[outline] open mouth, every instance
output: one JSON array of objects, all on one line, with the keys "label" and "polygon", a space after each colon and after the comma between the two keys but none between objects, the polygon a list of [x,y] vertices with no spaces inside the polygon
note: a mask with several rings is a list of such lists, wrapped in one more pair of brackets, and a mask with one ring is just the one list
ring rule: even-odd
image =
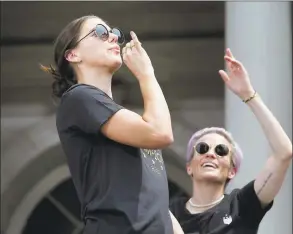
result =
[{"label": "open mouth", "polygon": [[209,162],[205,162],[207,163],[203,163],[201,166],[204,168],[210,168],[217,169],[218,168],[216,164]]}]

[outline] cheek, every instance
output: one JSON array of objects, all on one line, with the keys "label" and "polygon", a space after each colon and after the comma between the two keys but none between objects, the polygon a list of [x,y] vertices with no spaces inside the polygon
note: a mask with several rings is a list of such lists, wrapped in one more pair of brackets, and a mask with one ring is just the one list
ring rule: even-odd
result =
[{"label": "cheek", "polygon": [[218,160],[220,161],[219,162],[221,169],[225,170],[229,170],[231,167],[231,162],[229,158],[222,158]]},{"label": "cheek", "polygon": [[90,38],[88,42],[87,40],[87,43],[83,48],[86,53],[93,54],[95,55],[105,53],[106,49],[104,42],[98,39],[93,37],[94,38]]},{"label": "cheek", "polygon": [[106,52],[100,49],[93,49],[93,47],[89,48],[88,49],[84,54],[85,61],[87,61],[91,63],[94,62],[92,63],[99,64],[103,64],[105,61],[106,56]]},{"label": "cheek", "polygon": [[190,168],[193,170],[191,171],[194,171],[197,169],[200,164],[200,158],[199,157],[195,157],[191,160],[190,164]]}]

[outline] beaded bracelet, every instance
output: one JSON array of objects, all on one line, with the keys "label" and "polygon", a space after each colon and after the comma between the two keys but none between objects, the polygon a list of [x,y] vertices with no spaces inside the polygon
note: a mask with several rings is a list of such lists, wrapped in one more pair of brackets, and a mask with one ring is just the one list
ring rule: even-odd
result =
[{"label": "beaded bracelet", "polygon": [[257,96],[257,92],[255,91],[253,95],[247,99],[245,100],[241,100],[245,103],[247,103]]}]

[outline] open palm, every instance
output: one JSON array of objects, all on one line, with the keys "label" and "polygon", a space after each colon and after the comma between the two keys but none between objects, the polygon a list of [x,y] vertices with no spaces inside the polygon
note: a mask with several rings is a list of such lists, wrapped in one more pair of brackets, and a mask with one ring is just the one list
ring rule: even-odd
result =
[{"label": "open palm", "polygon": [[242,63],[238,61],[234,58],[230,49],[227,49],[224,57],[226,64],[227,70],[227,74],[224,70],[220,70],[219,73],[228,88],[234,93],[238,96],[243,99],[246,99],[251,96],[254,92],[254,90],[251,84],[249,76],[245,68],[242,64]]}]

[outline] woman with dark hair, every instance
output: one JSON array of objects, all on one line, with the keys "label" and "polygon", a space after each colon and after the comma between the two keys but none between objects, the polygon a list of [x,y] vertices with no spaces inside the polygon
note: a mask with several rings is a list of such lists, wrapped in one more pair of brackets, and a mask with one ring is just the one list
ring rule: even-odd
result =
[{"label": "woman with dark hair", "polygon": [[111,28],[101,19],[95,16],[85,16],[73,21],[65,27],[58,37],[55,44],[55,67],[42,68],[51,73],[55,80],[53,84],[53,94],[61,99],[57,112],[56,123],[61,143],[68,160],[69,167],[76,190],[81,203],[81,215],[85,225],[85,234],[173,234],[171,216],[168,209],[169,202],[168,183],[163,160],[160,149],[170,145],[173,141],[170,115],[167,104],[161,89],[156,79],[153,67],[149,58],[134,32],[130,32],[132,39],[122,50],[123,59],[126,65],[138,80],[144,101],[144,111],[142,116],[124,108],[116,103],[112,98],[111,83],[113,74],[122,66],[120,47],[124,42],[124,34],[117,28]]},{"label": "woman with dark hair", "polygon": [[273,201],[280,189],[292,160],[292,144],[289,138],[277,120],[263,102],[252,86],[247,72],[243,65],[233,57],[231,52],[228,48],[224,56],[229,74],[222,70],[219,72],[227,87],[247,104],[260,124],[272,149],[272,156],[268,157],[266,164],[261,170],[258,176],[243,187],[239,189],[235,189],[229,194],[225,194],[225,188],[227,184],[239,171],[243,156],[240,147],[234,140],[231,134],[224,129],[215,127],[205,128],[196,132],[191,138],[187,146],[186,163],[187,172],[192,180],[193,192],[191,197],[177,199],[171,202],[170,209],[178,220],[183,230],[187,234],[256,234],[263,218],[273,205]]}]

